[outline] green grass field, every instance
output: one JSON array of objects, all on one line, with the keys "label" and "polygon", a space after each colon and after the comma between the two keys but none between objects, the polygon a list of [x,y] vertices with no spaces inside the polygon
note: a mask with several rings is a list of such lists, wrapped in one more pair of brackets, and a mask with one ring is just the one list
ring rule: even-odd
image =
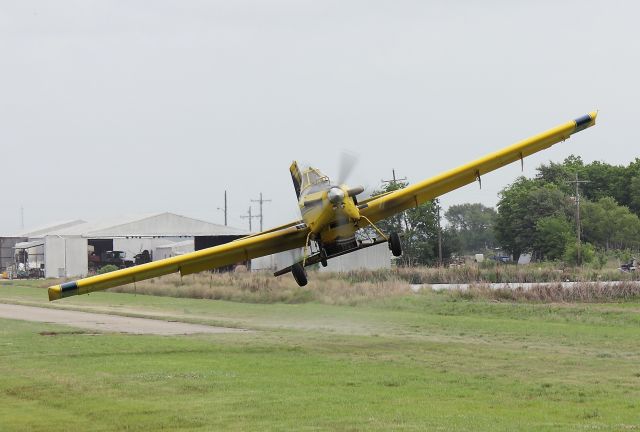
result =
[{"label": "green grass field", "polygon": [[[53,306],[214,324],[255,330],[244,333],[171,337],[82,333],[69,327],[0,319],[0,431],[173,430],[435,430],[493,431],[640,430],[640,302],[593,304],[520,304],[465,300],[442,292],[379,298],[353,306],[317,304],[257,304],[125,294],[105,292],[63,300]],[[0,284],[0,301],[48,306],[45,290],[29,284]]]}]

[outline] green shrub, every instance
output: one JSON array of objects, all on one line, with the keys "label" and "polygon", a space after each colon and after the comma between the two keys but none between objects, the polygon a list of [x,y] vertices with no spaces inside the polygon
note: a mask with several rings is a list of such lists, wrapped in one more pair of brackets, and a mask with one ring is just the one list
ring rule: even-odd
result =
[{"label": "green shrub", "polygon": [[118,267],[114,265],[110,264],[104,266],[99,269],[98,268],[97,274],[103,274],[118,270]]},{"label": "green shrub", "polygon": [[[566,263],[572,265],[577,265],[578,261],[578,251],[577,244],[572,242],[567,245],[563,258]],[[596,255],[594,247],[589,243],[582,244],[580,249],[581,261],[582,264],[586,264],[590,263],[594,260]]]}]

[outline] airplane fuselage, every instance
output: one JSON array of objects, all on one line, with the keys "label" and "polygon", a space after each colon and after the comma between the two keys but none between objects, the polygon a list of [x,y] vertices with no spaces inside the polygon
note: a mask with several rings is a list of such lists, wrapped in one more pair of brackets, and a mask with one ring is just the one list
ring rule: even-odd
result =
[{"label": "airplane fuselage", "polygon": [[[330,250],[335,248],[343,249],[349,245],[355,245],[355,234],[358,229],[357,223],[361,216],[354,197],[362,191],[362,187],[350,188],[345,185],[339,185],[331,184],[326,176],[318,176],[315,182],[304,177],[310,171],[306,171],[303,175],[303,187],[300,194],[299,207],[304,222],[311,229],[311,238],[322,243],[325,248]],[[320,173],[314,169],[309,169],[313,173]]]}]

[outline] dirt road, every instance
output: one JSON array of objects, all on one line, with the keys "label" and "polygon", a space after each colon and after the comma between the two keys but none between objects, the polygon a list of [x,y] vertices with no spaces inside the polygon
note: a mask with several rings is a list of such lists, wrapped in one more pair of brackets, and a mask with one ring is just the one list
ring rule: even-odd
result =
[{"label": "dirt road", "polygon": [[59,324],[102,332],[114,332],[135,334],[178,335],[204,333],[217,333],[242,332],[245,330],[179,322],[173,322],[144,318],[140,318],[66,310],[7,304],[0,304],[0,318]]}]

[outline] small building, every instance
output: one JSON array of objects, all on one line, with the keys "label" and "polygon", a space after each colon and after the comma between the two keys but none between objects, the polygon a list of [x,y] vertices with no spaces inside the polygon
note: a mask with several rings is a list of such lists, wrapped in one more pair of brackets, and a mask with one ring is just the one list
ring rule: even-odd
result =
[{"label": "small building", "polygon": [[[16,256],[16,245],[21,245],[20,249],[27,252],[28,256],[32,256],[32,262],[37,262],[39,268],[41,263],[37,261],[43,261],[44,251],[44,246],[42,242],[29,242],[29,238],[36,238],[44,233],[52,231],[71,227],[77,225],[87,223],[83,220],[77,219],[75,220],[63,221],[33,228],[22,232],[4,236],[0,236],[0,272],[6,271],[15,264],[17,260],[25,260],[26,256],[23,251],[22,258]],[[38,256],[42,259],[37,260]]]}]

